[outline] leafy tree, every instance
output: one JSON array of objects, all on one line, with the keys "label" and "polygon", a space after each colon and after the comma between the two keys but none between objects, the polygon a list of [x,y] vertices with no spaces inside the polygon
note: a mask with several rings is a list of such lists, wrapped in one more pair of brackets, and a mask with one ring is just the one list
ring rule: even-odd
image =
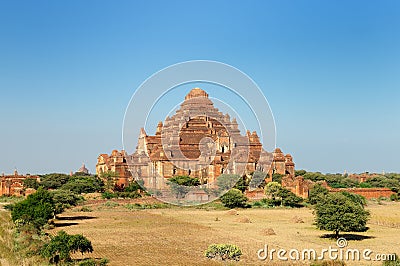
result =
[{"label": "leafy tree", "polygon": [[355,203],[359,204],[363,207],[365,206],[367,202],[366,203],[366,198],[360,195],[352,193],[350,193],[346,191],[339,192],[351,200]]},{"label": "leafy tree", "polygon": [[323,186],[322,185],[317,183],[309,190],[308,202],[313,205],[317,204],[320,201],[329,193],[328,189]]},{"label": "leafy tree", "polygon": [[34,178],[26,178],[23,180],[24,186],[24,187],[29,188],[38,189],[39,185],[39,182]]},{"label": "leafy tree", "polygon": [[266,185],[265,190],[265,194],[270,197],[275,201],[278,197],[280,191],[282,187],[278,182],[270,182]]},{"label": "leafy tree", "polygon": [[295,207],[302,207],[303,198],[300,197],[296,195],[292,192],[285,188],[281,187],[278,193],[278,197],[282,198],[281,199],[281,204],[282,206]]},{"label": "leafy tree", "polygon": [[198,178],[194,178],[187,176],[176,176],[168,179],[168,184],[170,187],[173,194],[175,194],[175,195],[178,200],[184,198],[186,194],[190,191],[190,187],[192,186],[196,186],[200,185],[199,179]]},{"label": "leafy tree", "polygon": [[50,174],[42,175],[41,178],[40,185],[44,187],[46,189],[57,189],[68,182],[71,177],[71,176],[65,174],[57,173],[54,173]]},{"label": "leafy tree", "polygon": [[24,200],[17,203],[13,206],[11,214],[13,222],[22,225],[32,225],[36,230],[40,230],[48,221],[50,219],[54,216],[55,208],[55,204],[53,200],[52,196],[49,191],[42,189],[44,188],[39,187],[37,191],[29,196]]},{"label": "leafy tree", "polygon": [[74,192],[78,194],[83,193],[85,193],[100,192],[104,190],[104,184],[101,179],[100,179],[95,176],[74,176],[69,179],[68,182],[61,186],[61,189],[65,190],[69,190]]},{"label": "leafy tree", "polygon": [[252,175],[251,182],[250,180],[249,187],[253,189],[260,187],[264,188],[266,184],[265,179],[267,176],[267,174],[263,172],[259,171],[255,171]]},{"label": "leafy tree", "polygon": [[295,176],[304,176],[307,172],[304,170],[295,170]]},{"label": "leafy tree", "polygon": [[323,174],[319,172],[305,172],[307,173],[303,174],[304,179],[308,179],[315,182],[317,181],[321,181],[326,179],[324,174]]},{"label": "leafy tree", "polygon": [[234,188],[230,190],[222,196],[220,198],[221,201],[225,207],[232,208],[238,207],[242,208],[247,206],[247,204],[248,198],[239,190]]},{"label": "leafy tree", "polygon": [[374,176],[376,177],[368,178],[365,183],[367,183],[371,185],[371,187],[377,187],[396,188],[400,188],[400,181],[397,179],[391,179],[384,176]]},{"label": "leafy tree", "polygon": [[63,212],[64,210],[73,206],[76,206],[79,202],[84,200],[82,196],[80,196],[73,192],[68,190],[64,190],[58,189],[59,190],[54,190],[50,192],[52,196],[53,200],[55,204],[55,214],[58,214]]},{"label": "leafy tree", "polygon": [[143,180],[138,180],[140,181],[132,181],[128,186],[124,188],[124,192],[139,192],[143,191]]},{"label": "leafy tree", "polygon": [[276,173],[275,172],[272,176],[272,180],[273,182],[277,182],[277,183],[281,184],[282,180],[282,179],[285,175],[280,174]]},{"label": "leafy tree", "polygon": [[341,193],[330,193],[315,205],[315,221],[318,229],[323,230],[333,231],[338,239],[340,232],[361,232],[367,230],[366,223],[369,217],[369,212],[363,208],[360,204],[356,203]]},{"label": "leafy tree", "polygon": [[104,180],[106,190],[112,190],[115,186],[117,180],[119,176],[116,172],[110,171],[109,171],[102,173],[100,176],[101,179]]},{"label": "leafy tree", "polygon": [[300,207],[302,206],[303,198],[299,197],[289,190],[285,188],[284,188],[277,182],[270,182],[266,185],[265,190],[265,194],[271,199],[267,200],[268,204],[273,206],[277,206],[282,205],[280,206],[296,207]]},{"label": "leafy tree", "polygon": [[220,191],[226,191],[234,187],[237,182],[239,181],[240,177],[239,175],[235,174],[221,174],[221,175],[217,177],[217,185]]},{"label": "leafy tree", "polygon": [[89,253],[93,252],[93,248],[90,240],[89,240],[80,234],[74,235],[70,235],[63,231],[59,231],[56,236],[50,236],[51,239],[50,242],[44,245],[40,252],[41,255],[46,258],[51,258],[53,262],[57,257],[63,261],[67,261],[71,260],[71,253],[79,252],[83,254],[85,253]]},{"label": "leafy tree", "polygon": [[235,188],[241,191],[241,192],[245,192],[249,185],[249,183],[246,177],[247,176],[244,176],[240,178],[239,179],[234,187]]}]

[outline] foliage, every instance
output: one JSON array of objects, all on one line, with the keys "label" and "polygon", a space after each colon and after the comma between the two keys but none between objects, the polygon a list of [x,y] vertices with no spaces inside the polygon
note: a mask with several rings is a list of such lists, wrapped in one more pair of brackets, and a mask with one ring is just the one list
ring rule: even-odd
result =
[{"label": "foliage", "polygon": [[281,184],[282,180],[282,179],[285,175],[280,174],[276,173],[275,172],[272,176],[272,180],[273,182],[277,182],[277,183]]},{"label": "foliage", "polygon": [[267,204],[267,206],[277,206],[298,207],[302,207],[303,205],[302,206],[303,199],[287,189],[282,187],[280,183],[274,182],[270,182],[266,185],[265,190],[265,194],[270,198],[265,201],[261,204],[263,205]]},{"label": "foliage", "polygon": [[124,188],[124,192],[139,192],[143,191],[143,180],[138,180],[140,181],[135,181],[131,182],[128,186]]},{"label": "foliage", "polygon": [[365,206],[367,202],[366,203],[366,198],[363,196],[356,194],[345,191],[342,191],[338,193],[340,193],[342,194],[351,200],[355,203],[359,204],[363,207]]},{"label": "foliage", "polygon": [[376,187],[395,188],[400,188],[400,180],[396,178],[397,176],[392,174],[389,176],[393,178],[389,178],[385,176],[377,176],[369,178],[364,182],[372,187]]},{"label": "foliage", "polygon": [[55,214],[59,214],[63,212],[64,210],[73,206],[75,206],[80,202],[84,200],[83,197],[71,191],[58,189],[59,190],[54,190],[50,192],[52,197],[55,204]]},{"label": "foliage", "polygon": [[194,178],[187,176],[174,176],[176,177],[169,178],[167,183],[170,187],[173,194],[177,197],[175,198],[180,199],[184,198],[186,194],[190,191],[190,186],[196,186],[200,185],[198,178]]},{"label": "foliage", "polygon": [[240,178],[240,176],[235,174],[221,174],[221,175],[217,177],[217,185],[220,191],[226,191],[234,187],[238,182]]},{"label": "foliage", "polygon": [[109,171],[102,173],[100,176],[101,179],[105,181],[105,189],[108,190],[112,190],[115,186],[116,181],[119,176],[116,172],[110,171]]},{"label": "foliage", "polygon": [[242,208],[247,206],[247,204],[248,198],[239,190],[234,188],[230,190],[222,196],[220,198],[221,201],[225,207],[231,208],[240,207]]},{"label": "foliage", "polygon": [[280,205],[280,201],[273,200],[268,198],[264,198],[258,201],[254,201],[252,204],[252,207],[259,208],[271,208]]},{"label": "foliage", "polygon": [[278,194],[282,187],[278,182],[270,182],[266,185],[265,190],[265,194],[270,197],[273,199],[271,200],[276,200],[276,199],[278,196]]},{"label": "foliage", "polygon": [[12,212],[11,213],[13,222],[19,226],[28,224],[33,226],[36,230],[40,230],[47,222],[50,219],[54,216],[55,208],[55,204],[52,196],[49,191],[42,189],[41,187],[34,193],[30,195],[24,200],[15,204],[12,208]]},{"label": "foliage", "polygon": [[205,252],[205,256],[210,259],[233,260],[238,261],[239,261],[242,254],[242,252],[238,246],[230,244],[213,244],[208,246],[207,250]]},{"label": "foliage", "polygon": [[34,178],[25,178],[23,181],[23,183],[24,187],[28,188],[32,188],[36,190],[37,190],[39,186],[39,182]]},{"label": "foliage", "polygon": [[337,238],[339,236],[339,232],[361,232],[367,230],[366,223],[369,217],[369,212],[363,209],[362,205],[353,201],[341,193],[330,193],[315,205],[315,223],[318,229],[323,230],[334,231]]},{"label": "foliage", "polygon": [[235,188],[241,191],[241,192],[245,192],[249,185],[249,183],[246,177],[247,176],[242,176],[244,177],[239,178],[237,182],[234,187]]},{"label": "foliage", "polygon": [[323,186],[322,185],[317,183],[309,190],[308,202],[313,205],[317,204],[320,201],[329,193],[328,189]]},{"label": "foliage", "polygon": [[112,192],[106,191],[102,193],[102,198],[106,199],[119,198],[140,198],[141,196],[141,194],[135,191],[136,192]]},{"label": "foliage", "polygon": [[300,197],[296,195],[292,192],[285,188],[281,188],[279,191],[278,195],[281,199],[281,204],[282,206],[293,207],[302,207],[303,198]]},{"label": "foliage", "polygon": [[256,189],[254,188],[260,187],[264,188],[266,184],[265,179],[267,176],[267,174],[263,172],[259,171],[255,171],[252,175],[251,182],[250,180],[249,187],[252,189]]},{"label": "foliage", "polygon": [[61,186],[61,189],[68,190],[72,191],[78,194],[85,193],[100,192],[104,190],[104,184],[101,179],[100,179],[95,176],[74,176],[69,179],[67,183],[66,183]]},{"label": "foliage", "polygon": [[40,177],[41,181],[40,182],[40,186],[42,186],[46,189],[57,189],[68,182],[71,177],[71,176],[65,174],[57,173],[54,173],[50,174],[43,175]]},{"label": "foliage", "polygon": [[295,176],[304,176],[307,172],[304,170],[295,170]]},{"label": "foliage", "polygon": [[390,200],[393,201],[398,201],[399,200],[399,196],[397,194],[393,194],[390,196]]},{"label": "foliage", "polygon": [[79,252],[83,254],[85,253],[89,253],[93,252],[93,248],[90,240],[80,234],[74,235],[70,235],[63,231],[59,231],[56,236],[50,236],[51,239],[49,243],[46,243],[41,250],[40,253],[43,257],[53,259],[53,262],[56,258],[57,255],[61,261],[66,261],[70,260],[71,253]]},{"label": "foliage", "polygon": [[88,258],[83,260],[78,263],[78,266],[106,266],[109,262],[110,261],[106,258],[103,258],[99,260],[99,259]]}]

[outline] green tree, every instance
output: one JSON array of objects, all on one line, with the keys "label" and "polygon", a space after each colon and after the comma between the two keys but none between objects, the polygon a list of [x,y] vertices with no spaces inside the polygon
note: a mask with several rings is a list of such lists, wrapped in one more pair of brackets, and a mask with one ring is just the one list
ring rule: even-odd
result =
[{"label": "green tree", "polygon": [[85,253],[89,253],[93,252],[93,248],[90,240],[89,240],[80,234],[74,235],[70,235],[63,231],[59,231],[56,236],[50,236],[51,239],[50,242],[45,244],[40,251],[41,255],[46,258],[51,258],[52,261],[55,261],[57,257],[63,261],[67,261],[71,260],[71,253],[79,252],[83,254]]},{"label": "green tree", "polygon": [[221,174],[221,175],[217,177],[217,185],[220,191],[226,191],[234,187],[237,182],[239,181],[240,177],[239,175],[235,174]]},{"label": "green tree", "polygon": [[59,190],[54,190],[50,192],[52,196],[55,206],[55,214],[59,214],[63,212],[64,210],[73,206],[75,206],[80,202],[84,200],[83,197],[71,191],[58,189]]},{"label": "green tree", "polygon": [[235,188],[241,191],[241,192],[245,192],[249,185],[249,183],[246,177],[247,176],[242,176],[244,177],[239,178],[237,182],[234,187]]},{"label": "green tree", "polygon": [[270,197],[273,201],[277,200],[279,193],[282,187],[278,182],[270,182],[266,185],[265,190],[265,194]]},{"label": "green tree", "polygon": [[328,189],[323,186],[322,185],[317,183],[309,190],[308,202],[313,205],[317,204],[320,201],[327,195],[329,194],[329,193]]},{"label": "green tree", "polygon": [[307,173],[306,170],[295,170],[295,176],[303,176]]},{"label": "green tree", "polygon": [[32,188],[36,190],[39,186],[39,182],[34,178],[25,178],[23,181],[24,187],[27,188]]},{"label": "green tree", "polygon": [[196,186],[200,185],[199,179],[198,178],[194,178],[187,176],[174,176],[176,177],[169,178],[167,183],[170,187],[172,192],[178,200],[184,198],[185,196],[190,190],[192,186]]},{"label": "green tree", "polygon": [[366,203],[366,198],[360,195],[354,193],[350,193],[346,191],[339,192],[351,200],[355,203],[359,204],[363,207],[365,206],[367,202]]},{"label": "green tree", "polygon": [[67,183],[71,176],[65,174],[57,173],[54,173],[50,174],[43,175],[39,178],[41,178],[40,185],[44,187],[46,189],[56,189],[60,188],[63,184]]},{"label": "green tree", "polygon": [[19,225],[32,225],[36,230],[40,230],[54,215],[55,209],[55,204],[53,200],[52,196],[49,191],[42,189],[44,188],[39,187],[37,191],[29,196],[25,199],[13,205],[11,214],[13,222]]},{"label": "green tree", "polygon": [[69,179],[67,183],[63,184],[60,188],[60,189],[73,191],[73,192],[78,194],[82,193],[86,193],[101,192],[104,190],[104,185],[103,181],[95,176],[74,176]]},{"label": "green tree", "polygon": [[292,192],[285,188],[281,187],[278,193],[278,197],[280,197],[282,206],[293,207],[302,207],[303,198],[300,197],[296,195]]},{"label": "green tree", "polygon": [[277,182],[277,183],[281,184],[282,180],[282,179],[285,175],[280,174],[276,173],[275,172],[272,176],[272,180],[273,182]]},{"label": "green tree", "polygon": [[330,193],[315,205],[315,223],[318,229],[322,230],[333,231],[338,239],[340,232],[362,232],[367,230],[366,223],[370,215],[368,211],[363,208],[360,204],[356,203],[341,193]]},{"label": "green tree", "polygon": [[255,188],[260,187],[264,188],[266,184],[265,179],[267,177],[267,173],[265,173],[260,171],[257,171],[253,172],[250,183],[249,184],[249,188],[252,189],[257,189]]},{"label": "green tree", "polygon": [[247,206],[247,204],[248,198],[239,190],[234,188],[230,190],[222,196],[220,198],[221,201],[224,206],[229,208],[233,208],[238,207],[243,208]]}]

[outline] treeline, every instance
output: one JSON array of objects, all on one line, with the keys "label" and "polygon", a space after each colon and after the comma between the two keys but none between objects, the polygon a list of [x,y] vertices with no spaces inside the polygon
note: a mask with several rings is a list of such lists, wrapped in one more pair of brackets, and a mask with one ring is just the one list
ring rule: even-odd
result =
[{"label": "treeline", "polygon": [[380,188],[387,188],[391,189],[396,192],[400,192],[400,174],[396,173],[378,174],[374,174],[367,178],[364,183],[357,180],[349,177],[348,174],[338,174],[340,173],[332,174],[325,174],[318,172],[308,172],[304,170],[296,170],[295,173],[296,176],[302,176],[306,179],[316,182],[325,180],[331,188],[371,188],[375,187]]},{"label": "treeline", "polygon": [[56,193],[62,194],[68,197],[76,197],[83,193],[92,193],[97,192],[102,193],[102,197],[107,199],[114,198],[136,198],[140,197],[143,190],[139,183],[134,181],[124,187],[118,185],[116,181],[119,176],[115,173],[110,171],[103,174],[101,179],[97,176],[78,172],[72,175],[57,173],[46,174],[40,176],[40,183],[35,179],[30,179],[28,178],[24,180],[24,186],[28,188],[38,189],[40,187],[46,190],[57,191]]}]

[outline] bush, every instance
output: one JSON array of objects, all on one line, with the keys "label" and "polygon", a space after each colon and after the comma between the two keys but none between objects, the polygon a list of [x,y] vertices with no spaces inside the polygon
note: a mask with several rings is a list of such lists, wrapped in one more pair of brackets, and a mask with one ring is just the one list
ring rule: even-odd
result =
[{"label": "bush", "polygon": [[19,226],[28,225],[32,225],[35,229],[39,230],[53,217],[55,210],[55,204],[51,194],[46,190],[39,188],[35,193],[30,195],[24,200],[13,205],[11,214],[13,222]]},{"label": "bush", "polygon": [[242,254],[242,253],[239,247],[235,245],[229,244],[213,244],[208,246],[207,250],[205,252],[205,256],[210,259],[232,260],[234,260],[239,261]]},{"label": "bush", "polygon": [[247,206],[247,203],[248,199],[240,190],[236,189],[232,189],[230,190],[222,196],[220,198],[221,201],[225,207],[232,208],[238,207],[243,208]]},{"label": "bush", "polygon": [[393,201],[398,201],[399,198],[397,194],[393,194],[390,196],[390,200]]}]

